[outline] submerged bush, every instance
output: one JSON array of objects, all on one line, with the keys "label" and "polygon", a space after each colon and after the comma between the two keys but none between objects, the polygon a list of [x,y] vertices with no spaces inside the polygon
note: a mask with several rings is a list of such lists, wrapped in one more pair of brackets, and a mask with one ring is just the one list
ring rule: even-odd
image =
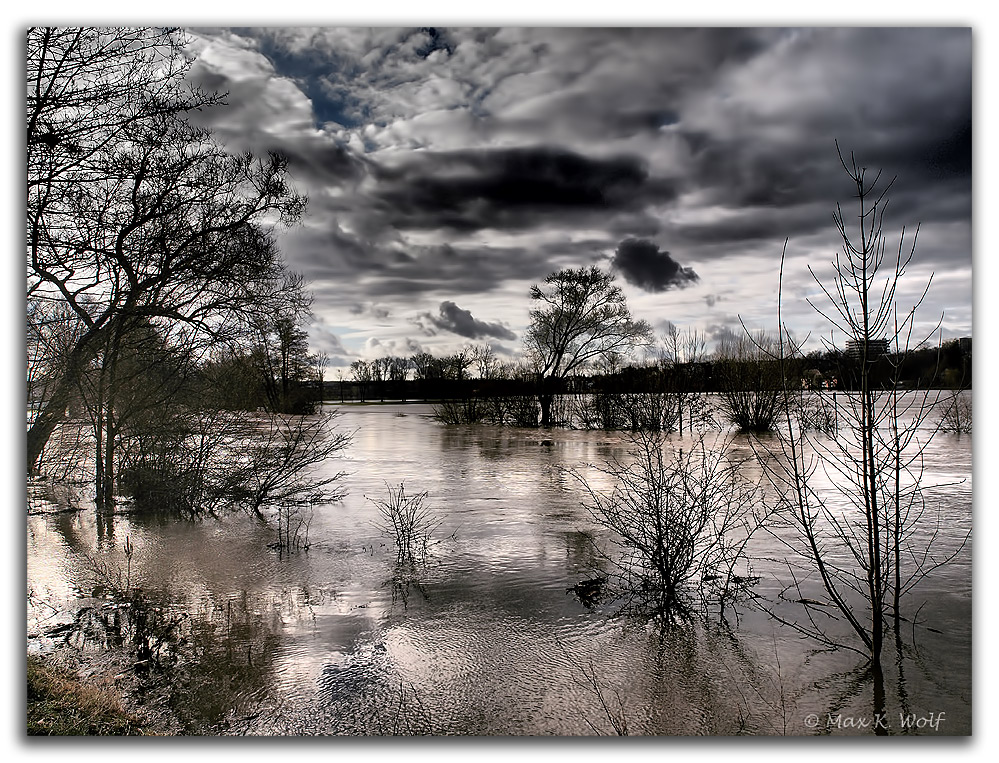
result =
[{"label": "submerged bush", "polygon": [[133,498],[137,509],[184,515],[215,515],[224,510],[246,510],[259,515],[264,507],[283,507],[297,503],[313,504],[334,502],[343,496],[335,485],[344,476],[340,473],[315,472],[315,467],[349,445],[351,435],[337,430],[333,425],[337,412],[313,417],[273,414],[251,417],[225,412],[210,412],[188,419],[189,428],[164,431],[161,436],[127,443],[118,472],[119,491]]},{"label": "submerged bush", "polygon": [[760,487],[738,475],[738,465],[730,462],[724,442],[709,450],[702,437],[692,448],[675,447],[664,432],[638,431],[631,436],[632,447],[624,460],[614,459],[595,469],[610,481],[610,489],[599,489],[594,481],[576,473],[591,499],[585,506],[598,523],[611,531],[618,553],[609,559],[630,608],[668,620],[689,615],[699,606],[715,602],[723,608],[735,599],[753,583],[744,549],[752,533],[762,525],[763,517],[755,513]]},{"label": "submerged bush", "polygon": [[442,522],[441,518],[434,514],[424,503],[428,495],[426,491],[412,495],[406,496],[404,484],[400,483],[397,490],[388,485],[388,498],[383,500],[369,499],[378,509],[379,517],[378,529],[394,539],[398,561],[421,559],[426,556],[431,538]]},{"label": "submerged bush", "polygon": [[442,401],[433,407],[433,415],[436,420],[446,425],[474,424],[483,422],[487,417],[489,410],[484,402],[474,397]]},{"label": "submerged bush", "polygon": [[773,431],[786,407],[784,369],[778,361],[781,350],[775,338],[762,331],[721,344],[714,365],[720,391],[718,401],[720,410],[730,422],[736,426],[740,432],[759,433]]},{"label": "submerged bush", "polygon": [[938,424],[940,431],[958,434],[972,434],[972,416],[973,408],[970,396],[956,393],[953,398],[942,403],[945,407],[939,418]]}]

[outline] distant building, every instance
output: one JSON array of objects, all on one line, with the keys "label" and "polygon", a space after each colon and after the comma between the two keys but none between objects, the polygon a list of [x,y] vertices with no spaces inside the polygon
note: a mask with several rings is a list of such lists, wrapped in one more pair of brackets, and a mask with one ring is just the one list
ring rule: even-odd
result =
[{"label": "distant building", "polygon": [[[874,360],[888,353],[888,341],[885,339],[872,339],[867,342],[867,348],[866,357],[868,361]],[[846,344],[846,354],[851,357],[857,360],[861,360],[864,356],[864,344],[863,340],[848,340]]]}]

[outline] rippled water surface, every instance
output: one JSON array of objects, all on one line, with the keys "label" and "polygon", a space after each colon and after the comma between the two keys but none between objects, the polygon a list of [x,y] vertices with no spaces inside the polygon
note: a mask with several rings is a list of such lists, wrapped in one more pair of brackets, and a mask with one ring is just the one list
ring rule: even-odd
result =
[{"label": "rippled water surface", "polygon": [[[613,617],[613,602],[587,607],[567,589],[599,572],[603,532],[583,507],[580,486],[566,472],[625,452],[625,436],[615,433],[442,426],[432,420],[429,405],[346,406],[338,426],[357,431],[348,451],[322,468],[346,473],[347,498],[336,505],[317,507],[309,528],[309,550],[278,552],[274,527],[244,517],[194,523],[119,517],[98,523],[93,511],[50,513],[66,506],[66,498],[49,488],[31,486],[27,531],[30,640],[53,623],[52,609],[39,600],[77,607],[93,593],[95,563],[123,565],[122,544],[127,536],[136,549],[128,573],[153,597],[185,616],[185,669],[181,699],[193,721],[217,730],[253,734],[612,734],[616,732],[671,734],[815,734],[805,719],[814,712],[832,734],[851,732],[825,723],[830,717],[870,717],[872,692],[855,653],[822,652],[755,608],[745,608],[664,633],[642,621]],[[951,484],[929,494],[932,506],[941,509],[940,548],[959,551],[956,559],[923,583],[926,599],[902,670],[889,669],[889,714],[946,712],[942,733],[971,732],[971,544],[959,549],[971,526],[971,440],[940,434],[927,454],[926,482]],[[408,492],[428,491],[427,503],[442,520],[425,564],[398,567],[392,541],[378,530],[374,500],[402,482]],[[760,536],[754,549],[760,594],[776,599],[781,565],[761,559],[783,553],[772,536]]]}]

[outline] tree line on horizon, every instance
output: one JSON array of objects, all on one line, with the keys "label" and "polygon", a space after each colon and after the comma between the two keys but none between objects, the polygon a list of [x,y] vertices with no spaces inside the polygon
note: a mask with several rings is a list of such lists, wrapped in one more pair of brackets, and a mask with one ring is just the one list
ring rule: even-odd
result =
[{"label": "tree line on horizon", "polygon": [[[480,393],[486,395],[524,394],[532,391],[537,375],[524,361],[502,361],[489,345],[471,345],[455,353],[437,355],[424,351],[407,357],[386,356],[368,361],[361,359],[337,370],[335,380],[328,372],[323,380],[325,399],[330,402],[437,400]],[[910,351],[900,358],[904,388],[972,389],[972,345],[970,337],[944,341],[940,346],[926,346]],[[636,393],[658,391],[660,382],[656,377],[664,363],[662,357],[653,357],[643,362],[623,362],[619,359],[597,364],[563,380],[559,393],[602,389]],[[855,391],[859,360],[843,349],[812,349],[798,362],[801,386],[810,390]],[[720,372],[733,358],[729,344],[710,354],[668,365],[675,378],[674,386],[686,392],[719,393],[729,386]],[[891,352],[873,362],[874,374],[880,377],[896,358]]]}]

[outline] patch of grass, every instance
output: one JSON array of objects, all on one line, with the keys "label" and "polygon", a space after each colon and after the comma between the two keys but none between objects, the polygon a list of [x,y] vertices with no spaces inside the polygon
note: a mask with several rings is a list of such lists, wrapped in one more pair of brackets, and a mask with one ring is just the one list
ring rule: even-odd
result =
[{"label": "patch of grass", "polygon": [[27,735],[85,735],[108,736],[143,735],[149,732],[138,718],[126,711],[110,677],[83,681],[70,670],[46,664],[37,658],[29,657],[27,661]]}]

